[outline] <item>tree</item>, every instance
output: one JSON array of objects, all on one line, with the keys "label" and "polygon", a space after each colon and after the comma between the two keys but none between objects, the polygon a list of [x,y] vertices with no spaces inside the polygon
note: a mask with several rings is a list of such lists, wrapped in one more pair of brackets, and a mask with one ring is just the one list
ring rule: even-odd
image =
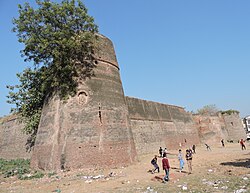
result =
[{"label": "tree", "polygon": [[207,105],[203,107],[202,108],[197,110],[197,113],[203,115],[216,115],[217,111],[218,113],[218,107],[217,109],[216,105]]},{"label": "tree", "polygon": [[76,93],[76,89],[79,81],[93,76],[93,69],[95,65],[94,49],[97,36],[98,28],[94,23],[93,17],[89,16],[86,8],[80,0],[76,1],[72,0],[63,0],[60,4],[52,2],[48,0],[36,0],[38,8],[34,9],[27,2],[23,6],[18,4],[19,10],[19,17],[13,20],[14,27],[13,31],[17,33],[18,41],[24,44],[24,49],[20,51],[25,62],[33,62],[33,67],[28,68],[17,75],[21,84],[13,86],[7,86],[10,90],[8,97],[8,102],[17,106],[11,110],[21,115],[21,120],[25,123],[24,130],[26,134],[30,134],[32,138],[29,147],[34,144],[36,134],[41,114],[43,104],[46,98],[56,92],[61,98],[65,98]]}]

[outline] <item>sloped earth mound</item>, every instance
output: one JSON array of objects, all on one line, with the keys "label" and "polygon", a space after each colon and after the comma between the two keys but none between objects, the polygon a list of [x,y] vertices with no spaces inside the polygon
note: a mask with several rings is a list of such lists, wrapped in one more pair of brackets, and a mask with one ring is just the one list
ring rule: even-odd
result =
[{"label": "sloped earth mound", "polygon": [[[250,192],[250,143],[246,144],[247,150],[241,150],[239,143],[231,144],[225,144],[225,148],[222,148],[219,141],[217,146],[211,146],[212,151],[207,151],[205,146],[197,146],[196,153],[193,157],[193,170],[192,174],[188,174],[186,162],[184,167],[184,171],[180,173],[178,169],[179,165],[177,157],[178,150],[173,150],[169,152],[168,157],[171,165],[170,176],[170,181],[165,184],[161,182],[164,175],[161,166],[161,158],[158,158],[158,163],[160,166],[160,173],[156,173],[152,174],[150,171],[153,167],[150,162],[154,154],[140,156],[138,162],[130,166],[106,170],[80,170],[57,173],[50,173],[39,179],[24,180],[20,180],[15,177],[9,178],[5,178],[1,177],[0,188],[0,192],[7,193],[11,192],[20,193],[47,193],[51,192],[72,193],[83,193],[88,192],[99,193],[104,193],[115,192],[120,193],[125,192],[138,193],[183,192],[230,192],[235,193]],[[155,151],[157,155],[158,150]]]}]

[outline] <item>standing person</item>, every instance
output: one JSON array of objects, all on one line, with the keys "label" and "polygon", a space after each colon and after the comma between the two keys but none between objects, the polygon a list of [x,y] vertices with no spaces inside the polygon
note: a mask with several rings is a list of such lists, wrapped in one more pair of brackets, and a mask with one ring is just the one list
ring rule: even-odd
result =
[{"label": "standing person", "polygon": [[157,163],[157,155],[155,155],[155,157],[151,160],[151,164],[155,167],[154,168],[152,171],[152,175],[157,169],[159,174],[159,171],[160,173],[159,167]]},{"label": "standing person", "polygon": [[165,182],[169,181],[169,174],[170,166],[168,158],[167,160],[167,156],[165,153],[162,160],[162,165],[164,172],[165,170],[165,175],[163,179],[163,183],[167,183]]},{"label": "standing person", "polygon": [[179,149],[178,158],[180,165],[180,172],[182,172],[184,165],[184,161],[182,155],[181,149]]},{"label": "standing person", "polygon": [[196,146],[194,145],[193,144],[192,148],[194,155],[196,152]]},{"label": "standing person", "polygon": [[208,151],[209,149],[211,152],[211,149],[209,145],[205,143],[205,145]]},{"label": "standing person", "polygon": [[160,157],[164,156],[163,155],[163,151],[162,147],[160,147],[159,152]]},{"label": "standing person", "polygon": [[225,139],[221,139],[222,148],[223,147],[225,147],[224,140]]},{"label": "standing person", "polygon": [[165,148],[163,152],[163,158],[165,154],[166,156],[167,154],[167,148]]},{"label": "standing person", "polygon": [[188,166],[189,174],[193,173],[192,172],[192,151],[190,149],[186,149],[186,158]]},{"label": "standing person", "polygon": [[240,143],[242,150],[246,150],[246,147],[244,143],[245,142],[242,138],[240,141]]}]

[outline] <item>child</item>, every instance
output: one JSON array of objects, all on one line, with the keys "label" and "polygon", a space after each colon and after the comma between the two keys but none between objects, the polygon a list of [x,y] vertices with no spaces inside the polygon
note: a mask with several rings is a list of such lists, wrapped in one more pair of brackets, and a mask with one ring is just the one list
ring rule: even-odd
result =
[{"label": "child", "polygon": [[152,171],[152,175],[157,169],[159,174],[160,171],[159,170],[159,167],[157,163],[157,155],[155,155],[155,157],[151,160],[151,164],[155,167],[154,168]]},{"label": "child", "polygon": [[189,174],[193,173],[192,172],[192,150],[191,149],[187,149],[186,152],[186,158],[188,166]]},{"label": "child", "polygon": [[167,183],[165,182],[169,181],[169,172],[170,166],[168,158],[167,160],[167,156],[165,153],[162,160],[162,165],[164,172],[165,170],[165,175],[163,179],[163,183]]},{"label": "child", "polygon": [[162,147],[160,147],[159,152],[160,157],[164,156],[163,155],[163,151]]},{"label": "child", "polygon": [[165,154],[166,156],[167,154],[167,148],[165,148],[163,152],[163,158]]},{"label": "child", "polygon": [[182,172],[184,165],[184,161],[182,155],[181,149],[179,149],[178,158],[180,165],[180,172]]}]

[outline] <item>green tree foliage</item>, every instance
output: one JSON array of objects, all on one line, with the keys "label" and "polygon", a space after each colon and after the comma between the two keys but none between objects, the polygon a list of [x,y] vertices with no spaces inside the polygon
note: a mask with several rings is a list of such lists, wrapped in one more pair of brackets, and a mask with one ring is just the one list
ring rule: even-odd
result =
[{"label": "green tree foliage", "polygon": [[218,107],[217,109],[216,105],[206,105],[200,109],[197,110],[197,113],[203,115],[216,115],[218,111]]},{"label": "green tree foliage", "polygon": [[24,48],[21,52],[21,56],[24,57],[24,61],[29,62],[33,62],[33,66],[24,70],[22,73],[17,74],[20,84],[15,86],[6,86],[10,89],[8,102],[17,106],[12,111],[21,114],[21,119],[25,124],[24,131],[32,136],[28,143],[32,146],[34,142],[39,122],[43,104],[46,98],[56,92],[62,98],[75,94],[78,82],[94,75],[92,70],[95,66],[94,59],[94,48],[98,27],[94,23],[93,17],[89,16],[86,8],[80,0],[76,1],[72,0],[63,0],[60,4],[52,2],[48,0],[36,0],[37,8],[32,8],[27,2],[23,5],[19,5],[19,17],[13,20],[14,27],[13,31],[17,33],[18,41],[24,44]]}]

